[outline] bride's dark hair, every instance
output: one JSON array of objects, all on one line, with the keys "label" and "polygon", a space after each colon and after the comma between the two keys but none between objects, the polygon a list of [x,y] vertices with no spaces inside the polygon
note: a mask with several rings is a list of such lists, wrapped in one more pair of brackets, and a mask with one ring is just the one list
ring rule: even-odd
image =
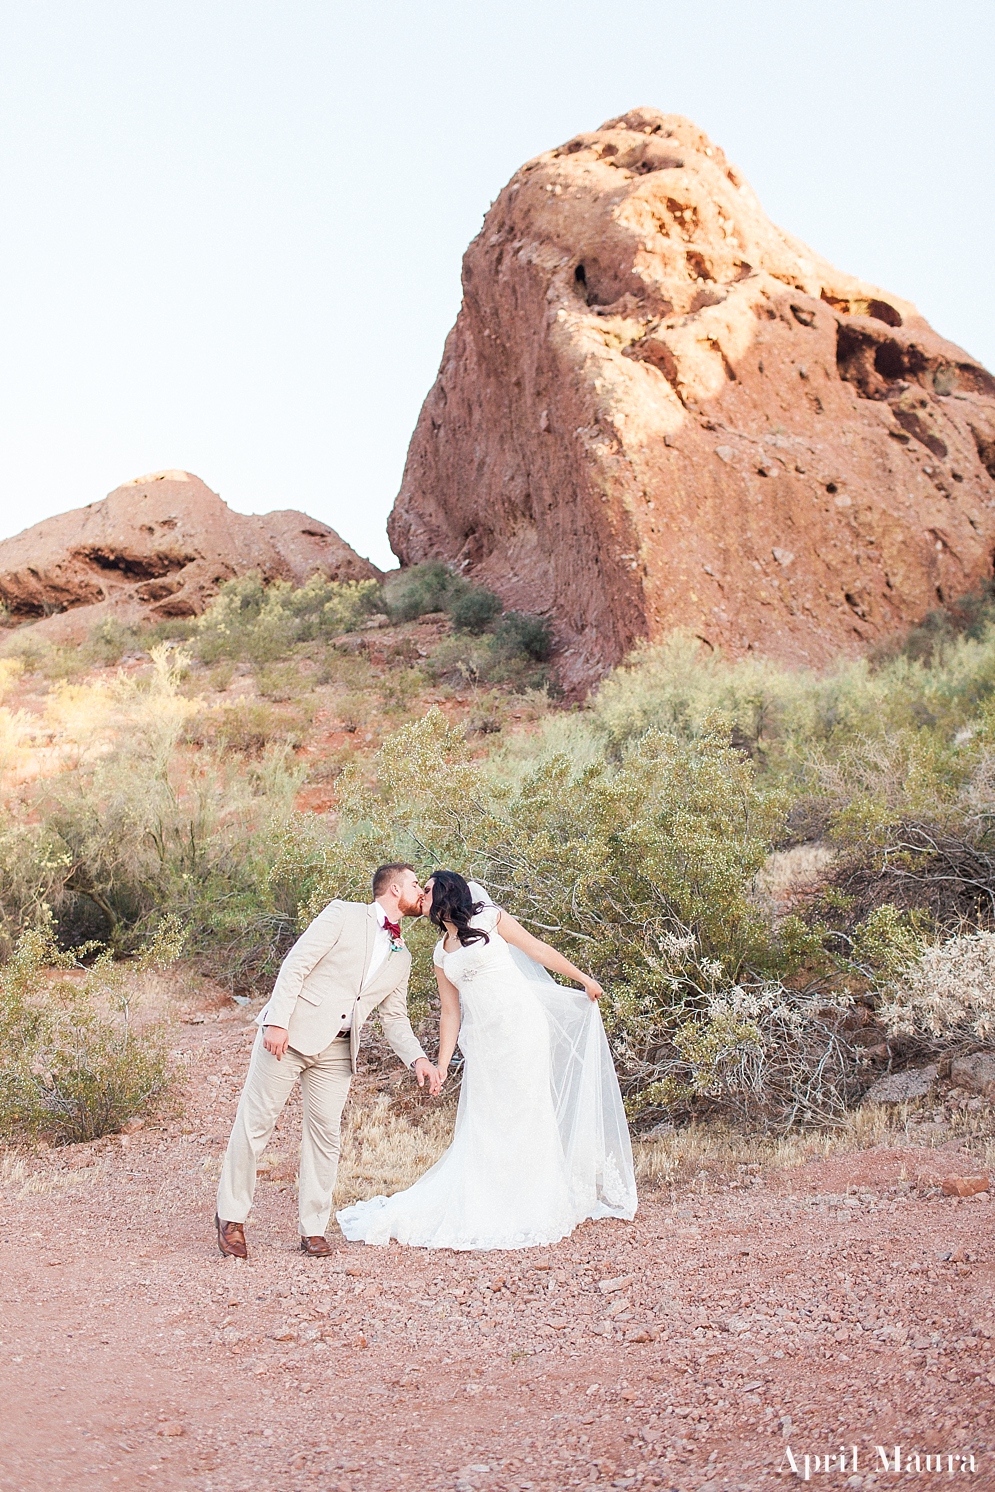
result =
[{"label": "bride's dark hair", "polygon": [[432,901],[429,916],[430,922],[446,934],[445,922],[455,925],[460,944],[464,947],[480,939],[489,942],[489,936],[485,931],[469,926],[470,918],[480,912],[485,904],[473,901],[467,881],[456,872],[445,870],[436,870],[429,879],[433,882]]}]

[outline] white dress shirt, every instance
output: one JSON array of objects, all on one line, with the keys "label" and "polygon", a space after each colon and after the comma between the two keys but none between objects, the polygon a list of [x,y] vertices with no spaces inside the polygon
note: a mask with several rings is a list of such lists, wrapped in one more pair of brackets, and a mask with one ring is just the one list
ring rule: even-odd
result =
[{"label": "white dress shirt", "polygon": [[[386,913],[379,902],[373,902],[373,908],[379,925],[375,934],[370,963],[361,985],[361,991],[368,985],[387,959],[390,951],[391,936],[385,928]],[[353,1012],[351,1008],[347,1013],[343,1013],[342,1023],[340,1027],[339,1036],[347,1036],[350,1032],[353,1021]]]},{"label": "white dress shirt", "polygon": [[387,919],[385,910],[379,902],[375,901],[373,906],[378,922],[378,929],[375,935],[370,963],[362,984],[361,988],[365,988],[381,968],[390,953],[391,936],[386,929],[385,923]]}]

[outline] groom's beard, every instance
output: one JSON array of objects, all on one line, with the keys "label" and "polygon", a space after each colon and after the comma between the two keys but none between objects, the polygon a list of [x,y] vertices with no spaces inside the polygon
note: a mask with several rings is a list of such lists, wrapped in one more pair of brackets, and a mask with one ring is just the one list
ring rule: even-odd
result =
[{"label": "groom's beard", "polygon": [[398,901],[398,910],[400,916],[412,916],[420,914],[421,906],[421,894],[412,902]]}]

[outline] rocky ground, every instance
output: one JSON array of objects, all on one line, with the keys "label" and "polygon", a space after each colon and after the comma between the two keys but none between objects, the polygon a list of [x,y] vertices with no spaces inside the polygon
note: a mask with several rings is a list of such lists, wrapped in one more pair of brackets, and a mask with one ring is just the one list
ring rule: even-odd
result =
[{"label": "rocky ground", "polygon": [[[157,1127],[66,1151],[6,1157],[2,1174],[0,1376],[4,1400],[1,1492],[142,1486],[220,1492],[395,1492],[399,1489],[677,1488],[682,1492],[752,1492],[806,1471],[819,1486],[891,1487],[940,1454],[945,1482],[972,1474],[972,1487],[995,1487],[992,1208],[986,1192],[966,1201],[942,1195],[940,1181],[979,1169],[955,1140],[946,1148],[881,1146],[693,1191],[644,1189],[637,1222],[589,1224],[556,1248],[472,1257],[341,1244],[329,1261],[305,1259],[296,1250],[293,1183],[276,1179],[260,1183],[248,1264],[219,1258],[211,1225],[215,1179],[251,1035],[242,1010],[180,1028],[191,1077],[184,1113]],[[292,1149],[296,1112],[288,1109],[282,1141]]]}]

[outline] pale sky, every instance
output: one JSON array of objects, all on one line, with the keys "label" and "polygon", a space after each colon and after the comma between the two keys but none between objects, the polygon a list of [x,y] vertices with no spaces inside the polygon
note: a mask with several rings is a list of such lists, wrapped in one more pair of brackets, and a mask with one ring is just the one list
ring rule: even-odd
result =
[{"label": "pale sky", "polygon": [[193,470],[240,512],[297,506],[326,521],[379,565],[393,565],[383,526],[399,485],[408,440],[460,303],[460,258],[492,200],[521,162],[637,104],[688,115],[714,138],[749,179],[771,217],[841,267],[914,301],[937,329],[995,368],[991,246],[995,237],[995,5],[989,0],[819,2],[815,0],[716,0],[704,7],[663,0],[445,0],[367,0],[349,5],[313,0],[0,0],[0,285],[0,537],[100,497],[123,481],[161,467]]}]

